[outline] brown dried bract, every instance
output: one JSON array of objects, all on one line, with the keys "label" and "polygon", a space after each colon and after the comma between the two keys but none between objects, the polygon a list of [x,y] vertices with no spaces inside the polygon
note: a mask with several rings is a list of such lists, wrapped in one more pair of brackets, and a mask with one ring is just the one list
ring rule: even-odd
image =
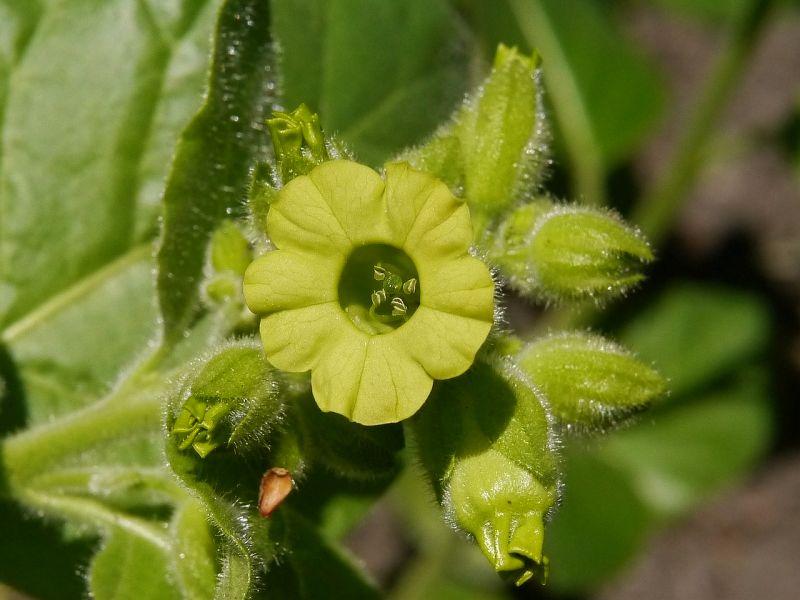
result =
[{"label": "brown dried bract", "polygon": [[273,467],[263,475],[260,483],[258,504],[259,508],[259,512],[262,517],[269,517],[280,505],[293,489],[293,480],[291,474],[287,469],[280,467]]}]

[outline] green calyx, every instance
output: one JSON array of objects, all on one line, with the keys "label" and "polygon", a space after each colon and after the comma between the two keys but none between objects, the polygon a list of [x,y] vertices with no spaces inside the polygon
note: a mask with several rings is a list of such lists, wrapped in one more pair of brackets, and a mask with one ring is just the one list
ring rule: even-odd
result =
[{"label": "green calyx", "polygon": [[636,229],[626,224],[611,212],[576,206],[558,206],[546,200],[538,200],[510,212],[493,233],[489,248],[490,256],[515,289],[524,295],[547,301],[578,301],[586,299],[601,301],[620,296],[644,279],[643,267],[655,258],[648,243]]},{"label": "green calyx", "polygon": [[554,335],[531,343],[523,347],[516,356],[517,363],[547,399],[555,417],[564,424],[582,426],[590,430],[619,424],[642,410],[666,392],[666,382],[661,375],[620,346],[597,335],[580,332],[573,332]]},{"label": "green calyx", "polygon": [[205,458],[210,452],[225,443],[225,436],[219,426],[223,419],[232,409],[231,404],[219,402],[211,404],[194,396],[190,396],[184,403],[178,416],[172,428],[172,432],[179,438],[179,449],[185,450],[191,447],[201,458]]},{"label": "green calyx", "polygon": [[180,450],[192,448],[202,459],[219,447],[232,447],[238,451],[261,446],[268,432],[282,417],[283,405],[278,393],[278,385],[271,368],[266,362],[260,347],[251,341],[244,339],[224,344],[197,365],[192,378],[183,384],[181,394],[185,399],[177,410],[173,421],[168,424],[169,431],[176,436]]},{"label": "green calyx", "polygon": [[528,470],[518,465],[497,450],[490,449],[473,456],[466,456],[454,462],[444,503],[449,504],[454,520],[473,535],[481,550],[501,576],[519,586],[532,578],[544,584],[548,575],[548,559],[543,553],[545,518],[546,512],[555,502],[555,490],[544,485]]},{"label": "green calyx", "polygon": [[529,381],[506,359],[494,357],[487,362],[478,362],[463,376],[438,384],[433,398],[409,424],[422,464],[429,474],[449,522],[472,536],[498,573],[519,585],[534,577],[543,583],[547,575],[547,559],[543,554],[544,524],[558,499],[558,466],[547,413]]}]

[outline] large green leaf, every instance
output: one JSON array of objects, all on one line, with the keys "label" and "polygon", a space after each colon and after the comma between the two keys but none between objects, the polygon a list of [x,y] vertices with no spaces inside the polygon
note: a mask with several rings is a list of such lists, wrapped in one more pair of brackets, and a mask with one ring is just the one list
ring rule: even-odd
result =
[{"label": "large green leaf", "polygon": [[167,571],[160,568],[154,568],[154,565],[162,565],[167,562],[171,546],[160,547],[125,531],[114,531],[105,542],[103,547],[94,558],[88,576],[89,588],[93,598],[108,600],[137,600],[143,598],[157,598],[161,600],[180,600],[179,591],[170,579]]},{"label": "large green leaf", "polygon": [[771,324],[767,306],[755,296],[727,288],[699,284],[681,283],[669,287],[624,327],[620,334],[621,340],[646,360],[653,361],[656,366],[670,381],[669,385],[672,395],[676,396],[697,390],[731,374],[744,363],[755,358],[764,351],[770,336]]},{"label": "large green leaf", "polygon": [[652,520],[646,507],[623,472],[614,465],[597,460],[591,452],[573,451],[567,453],[566,474],[563,502],[547,531],[545,549],[551,560],[551,586],[562,591],[573,591],[585,588],[612,576],[620,566],[642,543]]},{"label": "large green leaf", "polygon": [[610,438],[602,451],[603,459],[625,470],[642,499],[659,515],[670,516],[680,514],[753,467],[767,449],[771,438],[772,420],[767,383],[763,372],[752,371],[734,379],[730,385],[707,394],[698,396],[669,410],[657,412],[652,423],[643,423]]},{"label": "large green leaf", "polygon": [[664,97],[660,81],[632,43],[628,42],[598,6],[589,0],[563,0],[559,3],[540,0],[508,0],[528,43],[539,50],[543,59],[546,86],[550,92],[556,118],[572,154],[576,149],[598,151],[605,165],[611,165],[635,146],[654,124]]},{"label": "large green leaf", "polygon": [[0,503],[0,521],[4,532],[0,539],[0,581],[41,600],[60,600],[64,598],[79,598],[84,591],[85,583],[80,573],[90,559],[96,548],[97,542],[93,539],[70,539],[65,536],[60,525],[36,519],[14,503],[5,500]]},{"label": "large green leaf", "polygon": [[0,307],[5,307],[2,323],[18,320],[49,299],[88,276],[153,233],[158,199],[168,157],[178,131],[200,100],[200,82],[206,66],[205,47],[211,16],[205,2],[187,3],[174,15],[172,27],[153,18],[147,3],[124,0],[82,0],[40,4],[5,0],[0,5],[0,38],[11,42],[0,51],[0,265]]},{"label": "large green leaf", "polygon": [[[135,581],[150,564],[142,585],[158,587],[170,578],[172,569],[169,557],[175,557],[172,539],[166,533],[166,526],[173,506],[180,505],[186,496],[164,468],[161,450],[160,403],[164,385],[162,376],[145,376],[135,372],[128,381],[121,381],[116,389],[100,402],[40,424],[2,440],[0,451],[2,462],[0,491],[43,516],[69,523],[76,535],[105,538],[104,547],[93,564],[89,581],[97,598],[135,597]],[[70,557],[62,557],[69,564]]]},{"label": "large green leaf", "polygon": [[7,401],[19,404],[29,425],[34,425],[93,402],[106,392],[117,376],[147,345],[156,332],[156,309],[152,274],[151,245],[145,244],[104,267],[91,276],[52,298],[4,331],[2,337],[9,351],[10,363],[4,368],[15,371],[21,385]]},{"label": "large green leaf", "polygon": [[704,20],[712,24],[728,23],[746,14],[750,5],[754,4],[754,0],[656,0],[655,4],[679,14],[684,14]]},{"label": "large green leaf", "polygon": [[359,0],[285,0],[275,3],[275,34],[282,50],[283,101],[289,110],[303,101],[319,113],[327,132],[338,135],[353,148],[358,158],[367,163],[378,164],[405,146],[418,142],[448,115],[468,84],[463,37],[446,2],[439,0],[408,0],[401,2],[366,2]]},{"label": "large green leaf", "polygon": [[272,108],[275,74],[272,67],[272,45],[270,33],[270,9],[267,0],[231,0],[224,4],[219,14],[206,100],[203,106],[182,134],[164,195],[165,210],[161,246],[158,253],[158,290],[164,325],[165,342],[169,345],[177,341],[189,325],[195,311],[208,242],[214,229],[225,218],[242,211],[242,201],[247,195],[251,167],[267,158],[265,117]]},{"label": "large green leaf", "polygon": [[117,1],[38,2],[0,1],[0,283],[0,322],[4,323],[0,368],[9,385],[3,404],[3,430],[39,423],[98,399],[114,384],[120,370],[130,364],[155,334],[156,312],[152,279],[151,244],[164,177],[176,135],[198,105],[206,69],[208,37],[213,24],[214,2],[198,2],[152,12],[146,2]]}]

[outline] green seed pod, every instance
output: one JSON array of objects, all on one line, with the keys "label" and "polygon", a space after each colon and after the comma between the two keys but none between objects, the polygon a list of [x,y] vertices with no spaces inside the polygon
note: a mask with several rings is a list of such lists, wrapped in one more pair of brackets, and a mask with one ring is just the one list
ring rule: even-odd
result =
[{"label": "green seed pod", "polygon": [[524,208],[510,215],[511,222],[501,226],[502,237],[492,246],[492,257],[517,290],[523,294],[550,301],[593,299],[602,300],[621,295],[645,278],[640,269],[654,258],[648,243],[637,230],[627,225],[612,213],[578,206],[561,206],[539,214],[526,236],[519,233],[520,227],[536,208]]},{"label": "green seed pod", "polygon": [[599,336],[578,332],[557,334],[526,345],[516,356],[518,364],[547,399],[555,417],[566,424],[582,426],[592,429],[620,424],[624,420],[646,408],[648,404],[666,392],[666,382],[660,374],[637,359],[624,348]]},{"label": "green seed pod", "polygon": [[272,427],[282,420],[283,406],[278,393],[278,384],[272,368],[267,363],[260,345],[250,340],[239,340],[224,344],[198,365],[192,365],[191,375],[182,386],[181,396],[183,400],[174,420],[169,426],[173,434],[177,436],[180,449],[192,448],[203,458],[220,446],[229,446],[238,451],[245,451],[251,447],[266,445],[266,435]]},{"label": "green seed pod", "polygon": [[554,441],[546,411],[526,377],[507,360],[496,359],[490,363],[478,362],[465,374],[457,378],[438,383],[430,400],[409,423],[422,464],[430,476],[447,521],[471,535],[498,573],[520,585],[532,577],[545,581],[547,573],[547,559],[543,556],[544,524],[557,501],[559,473]]}]

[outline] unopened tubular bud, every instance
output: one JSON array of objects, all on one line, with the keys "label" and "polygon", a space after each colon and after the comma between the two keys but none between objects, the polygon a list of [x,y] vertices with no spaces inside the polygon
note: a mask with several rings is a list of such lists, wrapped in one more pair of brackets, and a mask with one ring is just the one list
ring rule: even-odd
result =
[{"label": "unopened tubular bud", "polygon": [[599,336],[580,332],[570,332],[549,337],[524,346],[517,356],[518,364],[547,399],[556,418],[567,424],[593,428],[615,425],[643,409],[666,391],[666,382],[660,374],[640,361],[624,348]]},{"label": "unopened tubular bud", "polygon": [[425,144],[400,157],[416,167],[435,174],[453,188],[461,190],[474,214],[475,232],[481,236],[486,225],[515,202],[530,197],[541,183],[547,165],[549,134],[545,117],[538,55],[526,56],[515,49],[500,45],[497,50],[492,70],[481,86],[467,98],[448,124],[439,129]]},{"label": "unopened tubular bud", "polygon": [[181,394],[183,400],[173,422],[169,424],[171,432],[176,436],[180,449],[186,450],[191,447],[202,459],[219,447],[230,446],[240,452],[252,446],[263,446],[268,430],[282,418],[283,410],[273,369],[267,364],[260,346],[249,340],[238,340],[223,345],[201,363],[192,368],[192,377],[184,384]]},{"label": "unopened tubular bud", "polygon": [[642,266],[654,259],[650,246],[638,231],[624,223],[612,213],[581,207],[559,207],[539,217],[528,240],[528,257],[534,278],[530,283],[543,297],[559,300],[577,300],[587,298],[604,299],[620,295],[643,279]]},{"label": "unopened tubular bud", "polygon": [[295,177],[306,173],[322,162],[330,158],[326,146],[326,140],[321,128],[319,116],[311,111],[305,104],[300,104],[293,112],[285,112],[275,111],[266,123],[271,136],[279,175],[283,185]]},{"label": "unopened tubular bud", "polygon": [[438,384],[430,401],[409,423],[423,465],[429,473],[447,520],[472,536],[497,572],[519,585],[534,577],[544,582],[547,574],[547,561],[542,552],[545,521],[558,499],[558,465],[547,414],[526,377],[506,360],[493,359],[489,362],[478,362],[465,375]]}]

